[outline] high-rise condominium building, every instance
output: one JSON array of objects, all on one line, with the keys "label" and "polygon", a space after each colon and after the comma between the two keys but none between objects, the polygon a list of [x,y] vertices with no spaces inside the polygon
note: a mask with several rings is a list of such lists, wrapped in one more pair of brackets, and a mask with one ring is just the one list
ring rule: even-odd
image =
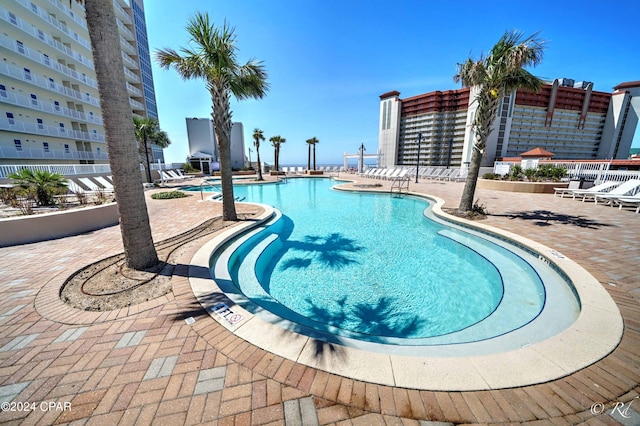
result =
[{"label": "high-rise condominium building", "polygon": [[[209,118],[186,118],[189,148],[189,161],[193,167],[208,174],[219,169],[220,156],[213,121]],[[242,122],[233,122],[230,137],[231,165],[233,169],[242,169],[245,165],[245,157],[244,130]]]},{"label": "high-rise condominium building", "polygon": [[[74,1],[46,0],[8,0],[0,3],[0,164],[99,164],[108,162],[108,157],[91,46],[83,6]],[[119,33],[125,75],[132,115],[157,118],[157,113],[142,0],[109,0],[114,2]],[[162,150],[156,147],[153,151],[154,159],[163,159]]]},{"label": "high-rise condominium building", "polygon": [[[488,140],[482,166],[491,166],[496,159],[514,157],[537,147],[553,152],[556,159],[616,159],[627,158],[640,114],[640,81],[618,84],[612,93],[594,91],[592,83],[563,79],[557,79],[544,85],[539,94],[519,90],[509,94],[502,100],[492,132]],[[379,151],[381,166],[416,165],[420,145],[419,164],[426,166],[463,166],[469,163],[474,136],[471,126],[477,106],[474,100],[474,88],[465,88],[457,90],[438,91],[401,99],[397,90],[380,95]]]}]

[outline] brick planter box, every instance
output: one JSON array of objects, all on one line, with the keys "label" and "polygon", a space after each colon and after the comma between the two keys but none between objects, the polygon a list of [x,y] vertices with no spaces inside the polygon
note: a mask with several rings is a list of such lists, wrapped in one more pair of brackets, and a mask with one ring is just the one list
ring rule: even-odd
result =
[{"label": "brick planter box", "polygon": [[309,175],[323,175],[324,173],[323,171],[315,170],[308,170],[307,173]]}]

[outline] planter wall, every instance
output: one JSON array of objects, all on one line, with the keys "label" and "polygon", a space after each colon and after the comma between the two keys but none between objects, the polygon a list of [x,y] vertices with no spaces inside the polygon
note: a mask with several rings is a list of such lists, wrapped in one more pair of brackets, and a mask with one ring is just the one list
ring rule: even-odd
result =
[{"label": "planter wall", "polygon": [[116,203],[102,205],[57,212],[0,219],[0,247],[36,242],[79,234],[114,225],[119,223]]},{"label": "planter wall", "polygon": [[566,182],[530,182],[508,181],[484,179],[478,179],[477,188],[480,189],[494,190],[511,192],[532,193],[547,193],[554,194],[554,188],[566,188],[569,184]]}]

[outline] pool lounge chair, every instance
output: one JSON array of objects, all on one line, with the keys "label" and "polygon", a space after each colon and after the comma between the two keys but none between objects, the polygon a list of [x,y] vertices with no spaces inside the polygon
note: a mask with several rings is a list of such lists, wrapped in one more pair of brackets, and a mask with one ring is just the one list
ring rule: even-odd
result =
[{"label": "pool lounge chair", "polygon": [[161,179],[164,183],[164,181],[169,181],[167,182],[182,180],[182,178],[177,177],[169,175],[169,174],[164,171],[160,171]]},{"label": "pool lounge chair", "polygon": [[631,179],[621,184],[615,188],[608,192],[591,194],[593,198],[596,205],[599,201],[603,201],[607,204],[611,204],[613,207],[612,199],[623,196],[631,196],[635,194],[640,186],[640,180],[635,179]]},{"label": "pool lounge chair", "polygon": [[90,179],[85,177],[86,178],[78,178],[79,181],[84,185],[90,189],[90,191],[95,192],[100,192],[100,191],[104,192],[108,192],[111,190],[104,188],[103,188],[98,185]]},{"label": "pool lounge chair", "polygon": [[74,181],[71,179],[67,179],[66,185],[69,190],[70,191],[75,194],[89,194],[93,193],[92,191],[88,191],[81,187]]},{"label": "pool lounge chair", "polygon": [[108,181],[108,180],[101,176],[98,176],[94,178],[97,182],[105,188],[105,190],[112,191],[114,190],[114,188],[113,184]]},{"label": "pool lounge chair", "polygon": [[561,198],[564,198],[564,195],[567,194],[572,195],[572,198],[574,198],[578,195],[585,193],[601,192],[605,192],[610,190],[619,185],[620,182],[609,181],[599,184],[587,189],[567,188],[554,188],[554,196],[560,195]]},{"label": "pool lounge chair", "polygon": [[186,176],[179,175],[176,171],[172,170],[167,170],[166,173],[170,176],[180,180],[188,179],[187,178]]},{"label": "pool lounge chair", "polygon": [[299,166],[296,169],[296,173],[299,174],[304,174],[304,170],[303,167]]},{"label": "pool lounge chair", "polygon": [[612,198],[612,205],[617,204],[620,210],[624,206],[631,206],[636,207],[635,213],[640,213],[640,194],[637,194],[633,196]]}]

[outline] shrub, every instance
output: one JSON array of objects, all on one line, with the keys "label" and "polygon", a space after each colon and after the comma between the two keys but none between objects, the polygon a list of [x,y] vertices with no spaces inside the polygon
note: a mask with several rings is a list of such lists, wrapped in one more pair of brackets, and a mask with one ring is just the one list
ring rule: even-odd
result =
[{"label": "shrub", "polygon": [[486,173],[481,177],[484,179],[494,180],[502,178],[501,177],[501,175],[493,173]]},{"label": "shrub", "polygon": [[537,169],[531,168],[527,169],[526,168],[523,172],[524,176],[530,181],[534,181],[537,180],[536,177],[537,173]]},{"label": "shrub", "polygon": [[168,192],[161,192],[150,195],[152,199],[167,199],[182,198],[190,196],[180,191],[170,191]]},{"label": "shrub", "polygon": [[521,166],[517,165],[514,165],[509,175],[509,179],[512,180],[521,180],[523,175],[523,170]]},{"label": "shrub", "polygon": [[39,206],[47,206],[55,204],[55,195],[67,192],[66,180],[61,174],[38,170],[23,169],[18,172],[12,173],[7,176],[16,182],[24,192],[23,193],[28,196],[33,196]]},{"label": "shrub", "polygon": [[196,169],[189,163],[184,163],[182,166],[183,171],[186,173],[195,173],[200,171]]}]

